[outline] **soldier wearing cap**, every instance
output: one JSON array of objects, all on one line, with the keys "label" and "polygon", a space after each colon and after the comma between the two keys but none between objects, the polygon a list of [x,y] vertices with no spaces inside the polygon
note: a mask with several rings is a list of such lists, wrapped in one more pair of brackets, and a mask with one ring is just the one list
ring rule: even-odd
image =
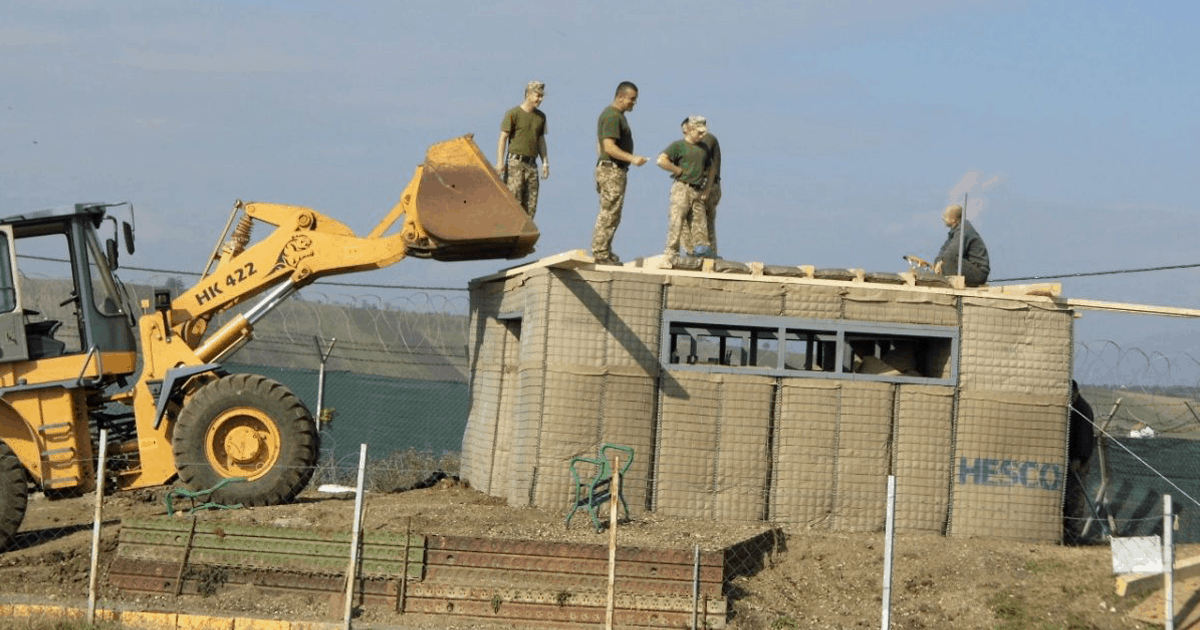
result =
[{"label": "soldier wearing cap", "polygon": [[671,173],[673,181],[670,191],[668,230],[663,261],[664,266],[669,268],[678,261],[679,247],[687,230],[693,235],[686,240],[697,238],[703,239],[695,246],[707,250],[707,229],[705,205],[700,196],[705,187],[705,167],[708,155],[706,149],[699,142],[705,131],[704,127],[693,122],[694,116],[683,120],[681,124],[683,138],[672,143],[659,155],[656,162],[659,167]]},{"label": "soldier wearing cap", "polygon": [[[982,239],[971,223],[964,218],[962,205],[952,204],[943,209],[942,221],[950,231],[935,260],[933,267],[934,273],[963,276],[965,285],[971,287],[979,286],[986,283],[990,270],[988,251]],[[961,243],[961,251],[962,271],[958,269]]]},{"label": "soldier wearing cap", "polygon": [[544,99],[544,82],[531,80],[525,87],[524,100],[520,105],[509,110],[502,119],[497,150],[497,167],[509,189],[521,204],[530,218],[534,217],[537,207],[539,184],[536,162],[539,155],[542,160],[541,178],[549,178],[548,156],[545,139],[547,131],[546,116],[538,107]]},{"label": "soldier wearing cap", "polygon": [[594,227],[591,246],[594,260],[597,264],[618,264],[620,259],[612,252],[612,242],[621,218],[629,164],[641,166],[648,161],[646,157],[634,154],[633,135],[624,114],[634,109],[638,95],[637,85],[624,80],[618,85],[612,103],[601,112],[597,125],[597,147],[598,159],[595,171],[596,188],[599,196],[599,213]]},{"label": "soldier wearing cap", "polygon": [[[718,258],[715,224],[716,209],[721,197],[721,155],[719,141],[708,131],[706,118],[698,115],[689,117],[688,122],[703,132],[698,143],[706,149],[707,155],[705,167],[704,188],[700,194],[700,199],[704,204],[705,212],[704,222],[693,222],[693,232],[684,232],[682,244],[685,252],[692,251],[696,256]],[[694,230],[700,227],[706,228],[706,233],[696,234]]]}]

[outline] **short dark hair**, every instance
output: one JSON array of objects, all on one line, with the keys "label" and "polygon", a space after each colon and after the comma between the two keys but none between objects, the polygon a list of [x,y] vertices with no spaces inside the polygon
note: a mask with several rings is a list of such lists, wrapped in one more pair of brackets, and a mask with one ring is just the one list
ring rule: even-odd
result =
[{"label": "short dark hair", "polygon": [[633,82],[629,81],[623,81],[619,83],[616,89],[614,96],[618,96],[624,92],[629,91],[637,92],[639,91],[637,87]]}]

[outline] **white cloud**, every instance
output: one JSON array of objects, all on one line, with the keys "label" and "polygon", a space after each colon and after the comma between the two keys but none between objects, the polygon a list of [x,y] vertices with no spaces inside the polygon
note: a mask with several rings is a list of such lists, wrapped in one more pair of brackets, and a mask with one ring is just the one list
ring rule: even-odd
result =
[{"label": "white cloud", "polygon": [[988,196],[985,192],[994,190],[1008,179],[1005,175],[994,175],[985,178],[981,171],[968,171],[947,193],[947,204],[954,203],[963,204],[965,194],[967,218],[974,221],[979,219],[984,213],[988,206]]}]

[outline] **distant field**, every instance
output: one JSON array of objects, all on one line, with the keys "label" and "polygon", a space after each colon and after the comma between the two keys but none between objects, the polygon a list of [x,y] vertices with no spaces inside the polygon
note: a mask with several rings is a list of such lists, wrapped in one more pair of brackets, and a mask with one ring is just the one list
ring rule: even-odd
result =
[{"label": "distant field", "polygon": [[1116,437],[1128,436],[1131,430],[1142,425],[1151,427],[1157,436],[1190,439],[1200,439],[1200,401],[1195,390],[1175,389],[1168,393],[1161,393],[1090,386],[1083,386],[1080,390],[1093,409],[1097,423],[1102,425],[1113,411],[1114,404],[1120,400],[1106,431]]}]

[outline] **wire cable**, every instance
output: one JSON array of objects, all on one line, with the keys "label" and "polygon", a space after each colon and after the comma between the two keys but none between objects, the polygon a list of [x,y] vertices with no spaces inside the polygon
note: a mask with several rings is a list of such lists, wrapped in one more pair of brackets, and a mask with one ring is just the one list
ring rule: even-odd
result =
[{"label": "wire cable", "polygon": [[1062,278],[1126,274],[1168,270],[1184,269],[1200,267],[1200,263],[1192,264],[1165,266],[1145,268],[1115,270],[1095,272],[1086,272],[1066,274],[1050,275],[1043,275],[997,279],[991,280],[992,283],[1019,281],[1051,279]]}]

